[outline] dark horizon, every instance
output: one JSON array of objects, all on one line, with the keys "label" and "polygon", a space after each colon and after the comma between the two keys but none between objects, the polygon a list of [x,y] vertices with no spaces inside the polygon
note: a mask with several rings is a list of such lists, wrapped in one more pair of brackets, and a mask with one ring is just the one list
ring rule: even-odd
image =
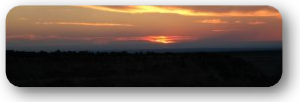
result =
[{"label": "dark horizon", "polygon": [[[28,51],[45,51],[49,52],[58,50],[65,51],[89,51],[93,52],[114,51],[130,51],[128,52],[137,51],[162,51],[167,50],[165,51],[170,51],[174,50],[175,52],[178,51],[185,51],[189,52],[189,50],[193,52],[196,51],[223,51],[243,51],[247,50],[251,51],[256,50],[277,50],[282,49],[282,41],[279,41],[275,42],[259,42],[241,43],[233,44],[230,46],[223,46],[220,44],[216,44],[209,47],[199,47],[185,46],[187,44],[171,45],[159,45],[151,44],[151,42],[149,46],[143,46],[149,48],[144,48],[132,47],[130,48],[118,45],[116,46],[107,46],[103,47],[98,45],[74,45],[58,47],[56,46],[35,46],[21,47],[23,46],[12,47],[9,45],[5,46],[7,50]],[[197,44],[193,44],[195,45],[197,46]],[[179,47],[182,46],[184,47]]]},{"label": "dark horizon", "polygon": [[94,53],[101,52],[126,52],[130,53],[143,52],[151,52],[162,53],[167,52],[178,53],[182,53],[205,52],[240,52],[263,51],[282,51],[282,48],[187,48],[183,49],[131,49],[125,50],[127,49],[119,50],[63,50],[59,49],[53,50],[22,50],[8,49],[5,51],[13,51],[30,52],[54,52],[58,51],[67,52],[96,52]]}]

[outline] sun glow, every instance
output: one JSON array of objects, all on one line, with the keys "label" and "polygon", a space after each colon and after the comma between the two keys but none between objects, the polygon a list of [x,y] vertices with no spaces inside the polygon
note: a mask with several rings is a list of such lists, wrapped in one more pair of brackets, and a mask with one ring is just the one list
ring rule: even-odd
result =
[{"label": "sun glow", "polygon": [[165,44],[176,43],[174,39],[171,38],[173,37],[161,36],[150,36],[145,39],[151,42],[160,43]]},{"label": "sun glow", "polygon": [[154,43],[167,44],[176,43],[188,41],[192,41],[197,39],[196,37],[186,36],[165,36],[159,35],[161,36],[152,36],[136,37],[120,37],[115,39],[115,41],[145,41]]}]

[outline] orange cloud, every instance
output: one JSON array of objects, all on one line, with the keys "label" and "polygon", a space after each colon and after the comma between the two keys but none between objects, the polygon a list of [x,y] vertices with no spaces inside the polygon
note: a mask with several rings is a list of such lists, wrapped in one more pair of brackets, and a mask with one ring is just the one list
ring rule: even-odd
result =
[{"label": "orange cloud", "polygon": [[214,32],[223,32],[228,30],[217,29],[215,30],[211,30]]},{"label": "orange cloud", "polygon": [[226,23],[228,22],[220,19],[206,19],[204,20],[199,20],[195,22],[199,23],[203,23],[214,24],[219,24]]},{"label": "orange cloud", "polygon": [[165,44],[176,43],[182,41],[195,40],[195,38],[194,37],[186,36],[147,36],[143,37],[120,37],[114,40],[119,41],[125,41],[136,40],[147,41],[155,43],[160,43]]},{"label": "orange cloud", "polygon": [[168,44],[180,42],[185,41],[189,41],[197,39],[195,37],[185,36],[153,36],[135,37],[120,37],[116,38],[110,37],[100,37],[76,36],[71,36],[65,37],[67,36],[49,35],[41,35],[29,34],[25,34],[23,35],[7,35],[6,38],[8,41],[17,40],[28,40],[32,41],[51,40],[67,40],[82,41],[89,42],[97,44],[101,44],[106,43],[112,41],[146,41],[155,43]]},{"label": "orange cloud", "polygon": [[161,13],[176,14],[186,16],[208,16],[227,17],[281,17],[279,13],[280,12],[276,12],[268,10],[258,10],[250,12],[235,11],[219,12],[200,11],[196,11],[192,9],[183,8],[177,7],[171,7],[153,6],[129,6],[126,8],[119,8],[100,6],[76,6],[78,7],[90,9],[105,11],[123,13],[137,14],[148,13]]},{"label": "orange cloud", "polygon": [[26,21],[30,19],[24,17],[20,17],[20,18],[17,19],[21,21]]},{"label": "orange cloud", "polygon": [[40,37],[36,37],[35,35],[31,34],[26,34],[22,35],[7,35],[6,38],[8,40],[33,40],[40,39]]},{"label": "orange cloud", "polygon": [[39,35],[29,34],[26,34],[22,35],[7,35],[6,38],[8,41],[17,40],[28,40],[33,41],[50,40],[68,40],[83,41],[90,42],[98,44],[102,44],[107,42],[111,39],[103,37],[80,37],[76,36],[68,37],[64,36],[50,35]]},{"label": "orange cloud", "polygon": [[267,23],[263,21],[250,21],[252,22],[248,22],[248,24],[253,25],[261,25]]},{"label": "orange cloud", "polygon": [[235,21],[233,22],[235,23],[241,23],[241,21],[239,20]]},{"label": "orange cloud", "polygon": [[44,25],[75,25],[90,26],[123,26],[127,27],[134,26],[130,24],[126,24],[112,23],[93,23],[79,22],[35,22],[35,24],[41,25],[39,24]]}]

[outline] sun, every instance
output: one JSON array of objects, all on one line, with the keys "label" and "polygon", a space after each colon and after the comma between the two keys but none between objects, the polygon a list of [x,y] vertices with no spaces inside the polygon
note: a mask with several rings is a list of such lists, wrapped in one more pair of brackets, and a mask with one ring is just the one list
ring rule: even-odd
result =
[{"label": "sun", "polygon": [[173,37],[163,36],[151,36],[147,37],[147,40],[151,42],[165,44],[177,43],[174,41],[175,40],[171,38]]}]

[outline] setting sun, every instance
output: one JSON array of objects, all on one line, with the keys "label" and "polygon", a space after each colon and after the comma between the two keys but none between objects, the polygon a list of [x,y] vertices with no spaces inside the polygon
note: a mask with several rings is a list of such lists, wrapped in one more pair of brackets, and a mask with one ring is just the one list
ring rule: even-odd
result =
[{"label": "setting sun", "polygon": [[171,38],[173,37],[161,36],[150,36],[145,39],[151,42],[160,43],[166,44],[173,43],[177,43],[174,41],[175,40]]}]

